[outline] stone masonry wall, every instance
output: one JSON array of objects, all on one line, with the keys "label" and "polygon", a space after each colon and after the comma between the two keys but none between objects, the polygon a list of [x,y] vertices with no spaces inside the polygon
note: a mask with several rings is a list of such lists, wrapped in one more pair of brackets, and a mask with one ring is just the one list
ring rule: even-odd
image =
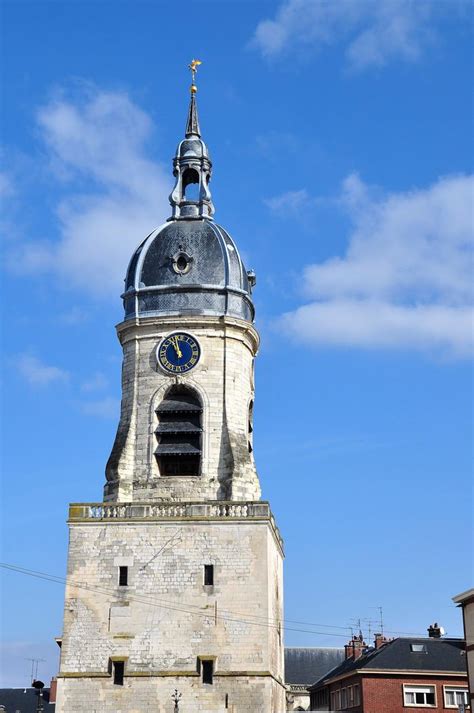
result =
[{"label": "stone masonry wall", "polygon": [[[107,482],[104,499],[126,501],[143,499],[198,500],[257,500],[260,496],[260,488],[252,453],[248,450],[248,417],[250,404],[254,398],[253,362],[258,345],[258,335],[252,326],[240,320],[226,318],[180,317],[179,329],[190,333],[197,338],[201,346],[201,359],[192,371],[179,376],[166,374],[156,363],[156,349],[162,338],[176,329],[176,321],[155,318],[119,324],[119,334],[124,350],[121,417],[115,442],[107,467]],[[154,453],[157,444],[154,432],[157,425],[156,409],[172,384],[186,384],[197,391],[203,403],[203,447],[201,477],[161,477]]]},{"label": "stone masonry wall", "polygon": [[[177,520],[164,522],[103,521],[71,523],[63,640],[58,688],[57,713],[82,713],[96,711],[103,713],[172,712],[171,694],[176,687],[183,695],[181,710],[186,713],[222,711],[272,713],[284,712],[283,640],[278,626],[266,626],[282,619],[282,554],[270,521],[229,521]],[[203,683],[198,672],[198,657],[209,657],[215,660],[215,677],[212,685]],[[117,657],[126,660],[124,686],[114,685],[109,672],[110,661]],[[204,564],[214,564],[214,586],[204,586]],[[128,586],[118,586],[119,566],[128,566]]]},{"label": "stone masonry wall", "polygon": [[281,693],[281,686],[271,679],[259,677],[229,677],[216,675],[213,686],[196,683],[196,678],[168,676],[160,677],[127,677],[123,687],[114,686],[110,678],[72,679],[62,682],[63,687],[59,689],[55,710],[71,713],[145,713],[173,713],[174,705],[170,697],[176,688],[182,695],[179,713],[285,713],[285,707]]}]

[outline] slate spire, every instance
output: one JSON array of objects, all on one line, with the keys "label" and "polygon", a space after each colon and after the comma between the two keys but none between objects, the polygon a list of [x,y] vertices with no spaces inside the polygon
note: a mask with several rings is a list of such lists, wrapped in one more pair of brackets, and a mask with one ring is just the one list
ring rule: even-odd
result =
[{"label": "slate spire", "polygon": [[196,94],[197,88],[193,83],[190,90],[191,94],[185,136],[189,138],[194,136],[200,138],[200,131],[197,107],[196,98]]}]

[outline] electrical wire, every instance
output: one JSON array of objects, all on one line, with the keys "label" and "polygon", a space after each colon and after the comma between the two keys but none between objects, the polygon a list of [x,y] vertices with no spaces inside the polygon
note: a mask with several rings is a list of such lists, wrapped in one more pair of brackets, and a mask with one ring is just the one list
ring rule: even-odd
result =
[{"label": "electrical wire", "polygon": [[[221,609],[218,616],[220,620],[277,629],[280,628],[284,630],[326,636],[335,636],[347,638],[347,634],[309,629],[303,629],[287,626],[287,624],[297,624],[304,626],[350,630],[350,627],[302,622],[287,619],[283,620],[269,618],[257,615],[236,613],[230,610]],[[0,567],[18,573],[48,581],[109,596],[116,596],[116,590],[93,586],[82,582],[78,582],[55,575],[25,568],[6,563],[0,563]],[[205,614],[200,607],[187,603],[181,607],[174,602],[157,598],[151,598],[146,595],[128,595],[128,600],[147,605],[199,616],[210,619],[215,619],[215,612]],[[420,636],[420,634],[394,631],[392,633],[405,633],[405,635]]]},{"label": "electrical wire", "polygon": [[[29,570],[5,563],[0,563],[0,566],[6,569],[47,581],[62,584],[66,584],[71,587],[90,591],[109,596],[115,596],[117,591],[92,586],[82,582],[77,582],[73,580],[69,580],[53,575],[33,570]],[[204,618],[214,620],[215,618],[215,611],[207,613],[197,608],[189,609],[195,605],[186,604],[185,606],[172,605],[168,600],[152,599],[142,596],[130,595],[126,598],[131,601],[168,610],[200,616]],[[219,614],[217,618],[228,622],[239,623],[276,629],[280,628],[285,630],[326,636],[330,633],[284,626],[283,622],[279,623],[274,623],[254,621],[237,617],[226,616]],[[347,638],[345,634],[334,634],[341,637]]]}]

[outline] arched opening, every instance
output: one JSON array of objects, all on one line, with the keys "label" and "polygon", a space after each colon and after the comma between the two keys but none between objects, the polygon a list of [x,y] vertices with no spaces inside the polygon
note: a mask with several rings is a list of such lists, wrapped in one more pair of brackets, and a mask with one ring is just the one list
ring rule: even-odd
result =
[{"label": "arched opening", "polygon": [[183,198],[188,201],[199,201],[200,184],[200,180],[198,172],[194,169],[188,168],[184,171],[182,180],[183,190]]},{"label": "arched opening", "polygon": [[155,453],[161,476],[199,476],[201,471],[202,441],[202,404],[197,394],[186,386],[173,386],[155,411],[159,422],[155,431],[157,442]]},{"label": "arched opening", "polygon": [[252,399],[249,404],[248,413],[248,448],[250,454],[253,450],[253,409],[254,403]]}]

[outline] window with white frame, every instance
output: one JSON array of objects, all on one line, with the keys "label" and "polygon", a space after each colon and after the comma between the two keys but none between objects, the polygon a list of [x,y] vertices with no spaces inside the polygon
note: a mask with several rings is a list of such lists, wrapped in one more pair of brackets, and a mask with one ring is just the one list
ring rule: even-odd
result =
[{"label": "window with white frame", "polygon": [[458,687],[444,686],[444,702],[446,708],[453,708],[457,709],[459,705],[464,704],[465,706],[469,706],[468,692],[468,688]]},{"label": "window with white frame", "polygon": [[436,707],[436,691],[435,686],[412,686],[404,685],[403,689],[404,693],[404,706],[423,707]]}]

